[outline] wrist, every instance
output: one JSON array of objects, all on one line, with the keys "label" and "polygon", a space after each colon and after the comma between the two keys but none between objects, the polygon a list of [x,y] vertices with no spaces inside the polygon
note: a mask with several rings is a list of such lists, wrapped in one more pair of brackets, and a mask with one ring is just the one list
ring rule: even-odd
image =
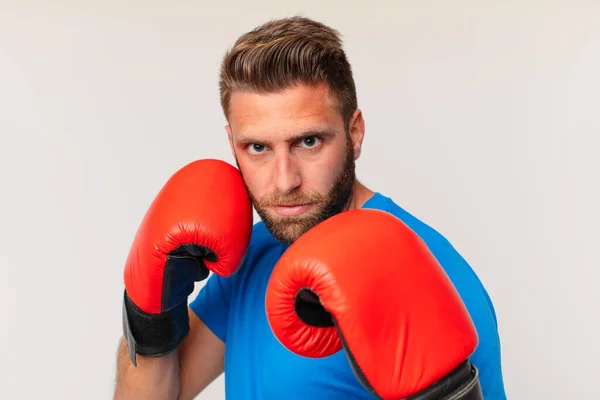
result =
[{"label": "wrist", "polygon": [[149,314],[140,309],[124,290],[123,311],[123,332],[128,348],[130,358],[133,364],[137,365],[136,355],[148,357],[159,357],[164,356],[176,350],[189,332],[189,319],[187,303],[183,301],[166,311],[159,314]]}]

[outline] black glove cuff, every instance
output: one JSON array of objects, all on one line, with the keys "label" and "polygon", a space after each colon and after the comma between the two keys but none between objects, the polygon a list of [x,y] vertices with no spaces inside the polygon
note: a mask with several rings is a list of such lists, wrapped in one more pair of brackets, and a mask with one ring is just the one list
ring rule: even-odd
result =
[{"label": "black glove cuff", "polygon": [[159,357],[167,354],[175,350],[185,338],[189,332],[189,322],[188,307],[186,302],[182,302],[176,305],[167,311],[159,314],[149,314],[143,311],[136,306],[125,291],[124,293],[123,312],[123,328],[124,336],[128,345],[129,355],[134,366],[137,366],[136,358],[136,354],[151,357]]},{"label": "black glove cuff", "polygon": [[468,360],[466,360],[445,377],[428,388],[419,393],[409,397],[405,400],[451,399],[454,400],[482,400],[483,396],[479,380],[479,376],[477,368]]}]

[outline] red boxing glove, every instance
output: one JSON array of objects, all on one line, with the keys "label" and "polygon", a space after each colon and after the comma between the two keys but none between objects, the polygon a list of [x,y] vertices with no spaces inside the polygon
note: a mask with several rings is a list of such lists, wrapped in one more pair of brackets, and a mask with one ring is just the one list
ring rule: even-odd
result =
[{"label": "red boxing glove", "polygon": [[123,313],[123,328],[132,362],[136,366],[136,354],[147,356],[160,356],[175,350],[189,332],[188,297],[194,290],[194,282],[201,281],[209,277],[209,270],[222,276],[228,276],[234,273],[240,265],[249,243],[252,227],[252,206],[239,172],[236,168],[222,161],[214,160],[199,160],[191,163],[180,169],[168,180],[148,209],[138,230],[130,250],[124,270],[125,287]]},{"label": "red boxing glove", "polygon": [[274,268],[267,288],[266,312],[273,333],[284,346],[294,353],[307,357],[326,357],[344,348],[358,380],[379,399],[482,399],[477,370],[468,360],[478,344],[478,337],[473,322],[452,283],[422,240],[400,220],[387,212],[369,209],[356,209],[336,215],[315,226],[290,246]]}]

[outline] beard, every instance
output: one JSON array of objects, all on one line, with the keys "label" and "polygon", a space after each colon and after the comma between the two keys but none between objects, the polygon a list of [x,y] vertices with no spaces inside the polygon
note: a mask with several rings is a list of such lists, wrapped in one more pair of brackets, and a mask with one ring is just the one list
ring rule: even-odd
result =
[{"label": "beard", "polygon": [[[259,199],[254,196],[246,185],[246,189],[255,208],[268,230],[274,238],[283,243],[291,244],[307,231],[321,222],[345,210],[353,191],[355,180],[355,164],[352,143],[349,137],[342,169],[335,178],[328,192],[323,194],[314,191],[306,192],[296,189],[286,194],[275,192],[264,196]],[[267,207],[289,204],[314,204],[317,208],[299,216],[284,216],[274,215]]]}]

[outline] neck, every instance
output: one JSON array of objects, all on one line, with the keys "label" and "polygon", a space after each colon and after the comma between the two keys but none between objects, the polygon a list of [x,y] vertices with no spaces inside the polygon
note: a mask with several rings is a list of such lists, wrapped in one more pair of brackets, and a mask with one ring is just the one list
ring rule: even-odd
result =
[{"label": "neck", "polygon": [[350,210],[360,208],[372,197],[375,193],[357,180],[355,180],[354,187],[350,198],[347,205],[346,210]]}]

